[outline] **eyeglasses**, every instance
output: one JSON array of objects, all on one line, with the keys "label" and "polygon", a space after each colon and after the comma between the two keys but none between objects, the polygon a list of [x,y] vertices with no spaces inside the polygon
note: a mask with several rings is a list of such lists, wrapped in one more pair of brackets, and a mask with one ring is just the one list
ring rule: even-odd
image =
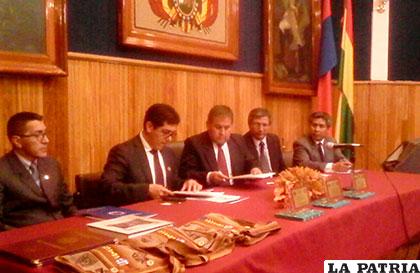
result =
[{"label": "eyeglasses", "polygon": [[166,138],[173,137],[175,137],[177,133],[177,131],[175,130],[162,129],[161,131],[162,135]]},{"label": "eyeglasses", "polygon": [[47,132],[43,131],[38,132],[33,134],[22,135],[18,135],[23,138],[28,137],[34,137],[39,141],[40,141],[44,140],[47,136]]}]

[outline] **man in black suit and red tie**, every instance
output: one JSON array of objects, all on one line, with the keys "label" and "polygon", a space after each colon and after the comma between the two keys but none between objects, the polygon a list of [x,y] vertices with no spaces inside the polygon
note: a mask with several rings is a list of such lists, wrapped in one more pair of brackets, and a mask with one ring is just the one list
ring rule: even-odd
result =
[{"label": "man in black suit and red tie", "polygon": [[7,132],[8,138],[12,146],[12,150],[0,158],[0,230],[6,230],[16,227],[20,227],[63,218],[63,217],[73,215],[76,211],[73,201],[72,195],[68,192],[59,163],[54,159],[47,155],[47,148],[49,141],[46,131],[46,126],[41,115],[31,112],[19,112],[11,117],[8,121],[7,126]]},{"label": "man in black suit and red tie", "polygon": [[201,133],[186,139],[184,149],[181,157],[181,161],[179,173],[181,178],[188,178],[195,179],[206,186],[233,184],[228,177],[250,173],[253,174],[260,174],[261,170],[259,168],[257,160],[249,153],[243,138],[241,135],[231,133],[233,121],[233,113],[231,109],[224,105],[216,105],[209,112],[206,124],[207,126],[207,131]]},{"label": "man in black suit and red tie", "polygon": [[341,172],[349,170],[352,166],[351,162],[349,162],[339,149],[334,149],[327,146],[329,142],[336,143],[335,139],[328,135],[328,131],[332,124],[331,116],[327,113],[323,112],[314,112],[309,117],[310,133],[309,135],[302,137],[293,143],[293,163],[297,166],[305,166],[325,172],[336,171]]},{"label": "man in black suit and red tie", "polygon": [[145,114],[143,125],[143,130],[137,135],[131,139],[115,146],[110,150],[107,161],[104,167],[104,171],[102,175],[102,181],[104,190],[109,199],[108,203],[116,205],[128,204],[151,199],[157,199],[172,194],[171,190],[178,189],[192,191],[200,190],[202,186],[194,180],[190,179],[184,182],[178,177],[177,170],[178,163],[174,152],[169,148],[166,145],[176,133],[180,119],[178,114],[172,106],[165,104],[154,104],[148,108]]},{"label": "man in black suit and red tie", "polygon": [[249,131],[244,136],[245,141],[249,150],[254,156],[254,157],[259,159],[259,164],[263,172],[275,172],[277,173],[283,171],[286,167],[283,158],[280,143],[278,136],[269,132],[271,125],[271,114],[266,108],[256,108],[251,110],[248,116],[248,121]]}]

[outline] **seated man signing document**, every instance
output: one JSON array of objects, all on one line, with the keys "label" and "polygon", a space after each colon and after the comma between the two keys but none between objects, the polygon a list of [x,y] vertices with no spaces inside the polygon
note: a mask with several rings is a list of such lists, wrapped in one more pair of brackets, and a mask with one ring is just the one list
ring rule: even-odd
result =
[{"label": "seated man signing document", "polygon": [[165,104],[153,104],[146,112],[143,124],[143,129],[140,134],[125,142],[115,146],[110,150],[107,161],[104,167],[104,171],[102,175],[102,180],[105,192],[110,199],[108,203],[116,205],[128,204],[151,199],[158,199],[164,196],[173,195],[171,190],[181,188],[181,190],[194,191],[201,190],[202,186],[197,181],[190,179],[182,183],[177,174],[177,166],[176,157],[173,151],[165,145],[172,140],[172,137],[176,132],[180,119],[178,114],[172,106]]},{"label": "seated man signing document", "polygon": [[314,112],[309,116],[310,134],[297,140],[293,144],[293,163],[297,166],[304,166],[326,172],[333,171],[341,172],[349,170],[352,166],[351,162],[348,161],[339,149],[333,149],[326,143],[333,143],[337,142],[332,137],[328,136],[328,131],[332,123],[331,117],[328,113],[322,112]]},{"label": "seated man signing document", "polygon": [[185,178],[195,179],[206,186],[221,185],[231,183],[229,177],[250,173],[259,175],[261,171],[258,166],[258,162],[249,152],[242,136],[237,134],[231,134],[233,119],[233,113],[231,109],[224,105],[216,105],[209,112],[206,124],[207,126],[207,131],[191,137],[185,140],[185,144],[183,152],[179,171],[180,177]]}]

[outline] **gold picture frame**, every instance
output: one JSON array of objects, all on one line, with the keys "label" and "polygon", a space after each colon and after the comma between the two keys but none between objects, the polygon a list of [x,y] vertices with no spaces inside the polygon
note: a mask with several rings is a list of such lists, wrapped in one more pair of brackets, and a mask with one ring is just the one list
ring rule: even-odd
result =
[{"label": "gold picture frame", "polygon": [[264,92],[268,94],[281,94],[310,96],[315,94],[317,81],[321,20],[321,5],[320,0],[264,0],[264,77],[263,84]]},{"label": "gold picture frame", "polygon": [[3,23],[0,33],[4,37],[0,41],[0,73],[19,73],[39,75],[56,75],[63,76],[67,74],[67,46],[66,23],[66,0],[28,0],[20,4],[13,0],[3,2],[0,6],[0,13],[7,18]]},{"label": "gold picture frame", "polygon": [[239,52],[239,0],[191,0],[187,1],[173,0],[136,0],[119,0],[119,39],[121,44],[126,46],[146,48],[162,51],[229,60],[237,60]]}]

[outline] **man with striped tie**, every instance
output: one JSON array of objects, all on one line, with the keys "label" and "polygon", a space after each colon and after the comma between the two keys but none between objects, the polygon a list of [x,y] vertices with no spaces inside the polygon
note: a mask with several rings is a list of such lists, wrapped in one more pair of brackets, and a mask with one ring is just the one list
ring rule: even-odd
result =
[{"label": "man with striped tie", "polygon": [[282,171],[286,168],[283,158],[279,138],[278,136],[269,132],[271,125],[271,114],[266,108],[253,108],[248,115],[248,121],[249,131],[244,136],[248,148],[250,152],[254,157],[259,159],[259,164],[263,172],[274,172],[278,173]]},{"label": "man with striped tie", "polygon": [[58,162],[47,155],[47,148],[49,141],[46,131],[46,126],[41,115],[31,112],[19,112],[11,117],[8,121],[7,126],[7,132],[8,138],[12,146],[12,150],[4,155],[0,160],[0,230],[6,230],[12,228],[35,224],[62,218],[73,214],[77,211],[73,204],[73,199],[67,190],[67,186],[64,180],[61,169]]}]

